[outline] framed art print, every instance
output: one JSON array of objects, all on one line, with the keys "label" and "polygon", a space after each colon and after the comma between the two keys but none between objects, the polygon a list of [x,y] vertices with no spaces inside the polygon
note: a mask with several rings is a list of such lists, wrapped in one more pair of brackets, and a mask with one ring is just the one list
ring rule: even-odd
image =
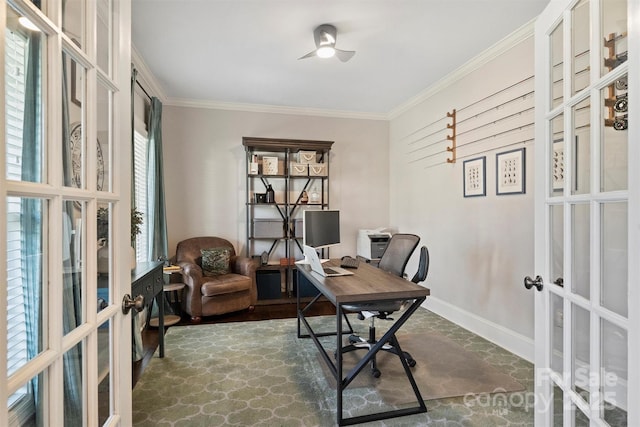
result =
[{"label": "framed art print", "polygon": [[[72,59],[70,61],[70,97],[71,101],[79,107],[82,107],[83,83],[83,78],[84,70],[80,64],[79,64]],[[72,40],[79,48],[80,44],[77,40],[73,39]]]},{"label": "framed art print", "polygon": [[565,167],[564,150],[564,140],[557,140],[553,143],[552,166],[552,187],[554,191],[562,191],[564,186]]},{"label": "framed art print", "polygon": [[500,195],[515,194],[525,194],[525,148],[522,148],[496,154],[496,194]]},{"label": "framed art print", "polygon": [[486,175],[485,171],[486,161],[486,157],[485,156],[477,158],[463,161],[463,197],[469,197],[486,196]]}]

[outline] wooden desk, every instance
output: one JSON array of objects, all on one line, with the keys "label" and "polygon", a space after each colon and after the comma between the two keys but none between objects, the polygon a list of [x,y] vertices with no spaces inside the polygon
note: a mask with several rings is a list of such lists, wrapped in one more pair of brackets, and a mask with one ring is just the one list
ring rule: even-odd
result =
[{"label": "wooden desk", "polygon": [[[358,269],[353,269],[354,275],[325,278],[311,271],[309,265],[299,264],[297,269],[318,289],[318,294],[306,306],[302,307],[299,294],[297,298],[298,318],[298,338],[312,338],[325,362],[336,379],[337,395],[337,425],[348,425],[420,413],[426,412],[427,408],[417,386],[397,340],[395,334],[411,315],[415,312],[430,293],[428,289],[374,267],[366,263],[360,263]],[[396,347],[406,375],[416,396],[418,406],[349,418],[343,418],[342,409],[343,391],[388,341]],[[413,300],[412,304],[404,311],[391,327],[355,366],[343,377],[342,356],[342,334],[353,332],[348,319],[343,311],[342,305],[356,303],[375,303],[389,300]],[[336,332],[314,332],[303,314],[323,296],[336,306]],[[335,362],[318,339],[319,336],[336,335]],[[340,260],[330,260],[325,266],[339,266]],[[305,325],[308,334],[301,334],[301,323]],[[348,325],[349,331],[344,330],[343,317]]]}]

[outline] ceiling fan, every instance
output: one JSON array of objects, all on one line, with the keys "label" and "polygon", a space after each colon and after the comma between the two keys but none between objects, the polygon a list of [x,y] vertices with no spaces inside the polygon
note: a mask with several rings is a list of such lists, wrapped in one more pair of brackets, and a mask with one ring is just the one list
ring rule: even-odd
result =
[{"label": "ceiling fan", "polygon": [[322,58],[329,58],[335,56],[343,62],[347,61],[355,55],[355,51],[348,51],[335,48],[337,33],[336,27],[329,24],[323,24],[315,28],[314,33],[314,38],[316,46],[315,50],[297,59],[303,59],[315,56]]}]

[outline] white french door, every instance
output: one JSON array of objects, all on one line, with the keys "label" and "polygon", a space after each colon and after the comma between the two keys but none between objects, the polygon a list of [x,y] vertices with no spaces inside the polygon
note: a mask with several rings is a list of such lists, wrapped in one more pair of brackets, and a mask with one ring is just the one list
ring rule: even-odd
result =
[{"label": "white french door", "polygon": [[[130,0],[0,0],[1,37],[4,71],[1,83],[3,98],[0,162],[0,262],[6,267],[0,269],[0,399],[5,402],[0,413],[0,426],[66,426],[131,425],[131,318],[121,310],[123,296],[130,291],[129,230],[131,159]],[[110,247],[105,271],[98,272],[98,237],[107,238]]]},{"label": "white french door", "polygon": [[640,13],[638,0],[552,0],[536,23],[536,122],[535,259],[536,279],[526,278],[525,282],[535,295],[535,324],[536,426],[640,425],[640,377],[637,365],[640,346],[640,294],[637,283],[640,261],[640,175],[639,124],[640,112],[638,29]]}]

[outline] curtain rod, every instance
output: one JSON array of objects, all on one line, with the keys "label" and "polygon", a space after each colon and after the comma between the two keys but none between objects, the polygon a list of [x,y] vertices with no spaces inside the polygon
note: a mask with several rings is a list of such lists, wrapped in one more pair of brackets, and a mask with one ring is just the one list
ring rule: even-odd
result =
[{"label": "curtain rod", "polygon": [[152,100],[152,98],[148,93],[144,87],[142,85],[136,78],[135,82],[138,86],[149,99],[150,100]]}]

